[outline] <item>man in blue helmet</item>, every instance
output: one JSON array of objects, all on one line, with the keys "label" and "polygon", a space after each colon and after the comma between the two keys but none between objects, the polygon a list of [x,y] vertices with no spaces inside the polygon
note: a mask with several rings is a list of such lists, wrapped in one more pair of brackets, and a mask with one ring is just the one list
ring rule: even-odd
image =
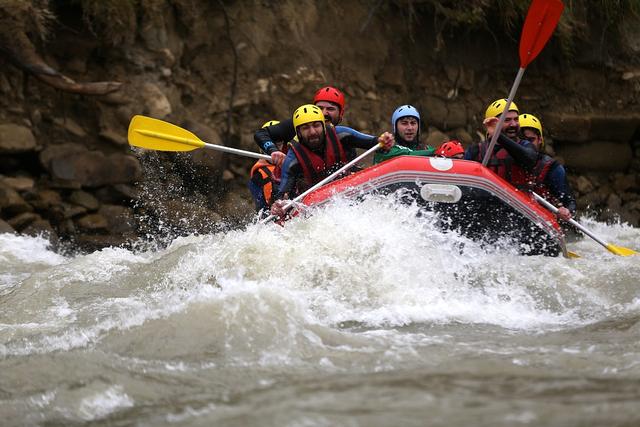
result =
[{"label": "man in blue helmet", "polygon": [[421,119],[418,110],[413,106],[406,104],[398,107],[392,114],[391,123],[396,144],[387,152],[376,152],[374,156],[374,164],[378,163],[393,157],[401,155],[424,156],[434,156],[435,148],[420,143],[420,129]]}]

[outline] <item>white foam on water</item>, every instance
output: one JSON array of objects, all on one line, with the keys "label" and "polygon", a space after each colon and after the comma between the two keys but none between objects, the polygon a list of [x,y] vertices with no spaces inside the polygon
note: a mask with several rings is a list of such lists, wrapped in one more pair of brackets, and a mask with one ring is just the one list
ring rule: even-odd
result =
[{"label": "white foam on water", "polygon": [[5,233],[0,233],[0,266],[9,267],[18,263],[26,263],[28,264],[35,263],[47,265],[56,265],[64,262],[65,258],[49,249],[50,244],[48,240],[42,237],[35,237]]},{"label": "white foam on water", "polygon": [[[640,276],[639,264],[630,258],[612,257],[594,247],[594,243],[583,241],[577,246],[583,257],[577,260],[520,255],[512,248],[488,249],[453,232],[438,231],[435,218],[428,213],[418,216],[418,206],[397,205],[391,197],[371,197],[358,204],[338,200],[325,208],[315,209],[309,218],[295,218],[282,227],[272,224],[251,224],[244,229],[209,235],[176,238],[166,249],[140,252],[112,248],[68,259],[47,251],[43,239],[6,237],[4,251],[10,245],[39,248],[40,269],[14,286],[0,332],[11,337],[0,343],[1,355],[41,353],[97,345],[118,330],[158,337],[174,328],[174,323],[220,340],[228,351],[234,350],[260,360],[263,365],[286,363],[302,355],[301,348],[324,346],[365,351],[376,335],[360,334],[361,340],[343,330],[344,325],[358,325],[367,329],[391,329],[414,324],[488,324],[510,329],[534,330],[572,327],[600,320],[608,315],[638,311],[639,291],[628,283]],[[638,230],[625,225],[588,224],[610,239],[638,241]],[[175,353],[184,347],[200,345],[196,337],[185,335],[176,340]]]},{"label": "white foam on water", "polygon": [[132,398],[126,394],[121,386],[117,385],[109,387],[105,390],[96,393],[81,399],[77,412],[78,416],[83,420],[90,421],[106,417],[108,415],[117,411],[134,406],[134,402]]},{"label": "white foam on water", "polygon": [[27,277],[34,272],[50,266],[59,265],[65,261],[65,257],[58,254],[49,249],[49,241],[42,237],[37,237],[25,236],[7,233],[0,233],[0,295]]}]

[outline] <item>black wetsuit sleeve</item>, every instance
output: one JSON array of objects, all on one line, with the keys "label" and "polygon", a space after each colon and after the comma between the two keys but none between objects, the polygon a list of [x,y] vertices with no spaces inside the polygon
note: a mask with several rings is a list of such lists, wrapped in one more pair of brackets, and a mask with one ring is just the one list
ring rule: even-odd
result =
[{"label": "black wetsuit sleeve", "polygon": [[518,165],[527,170],[532,170],[536,165],[538,153],[528,141],[526,145],[519,144],[513,141],[501,133],[498,138],[498,144],[504,148],[515,161]]},{"label": "black wetsuit sleeve", "polygon": [[292,140],[295,136],[295,131],[292,119],[287,119],[277,124],[263,128],[258,129],[254,134],[254,140],[261,150],[269,155],[275,151],[279,151],[276,145],[278,143],[286,143]]},{"label": "black wetsuit sleeve", "polygon": [[378,143],[378,137],[362,133],[355,130],[351,128],[344,126],[336,126],[336,132],[340,141],[344,146],[346,148],[353,148],[370,149]]}]

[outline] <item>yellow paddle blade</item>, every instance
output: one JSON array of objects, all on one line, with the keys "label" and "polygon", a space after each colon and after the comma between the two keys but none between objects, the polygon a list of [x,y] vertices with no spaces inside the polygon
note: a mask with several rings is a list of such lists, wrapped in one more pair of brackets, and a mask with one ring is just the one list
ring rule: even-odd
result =
[{"label": "yellow paddle blade", "polygon": [[192,133],[180,127],[164,121],[139,115],[135,115],[131,120],[128,131],[128,140],[130,145],[143,148],[162,151],[190,151],[202,147],[206,144]]},{"label": "yellow paddle blade", "polygon": [[617,255],[622,256],[629,256],[634,255],[639,253],[631,249],[623,247],[612,245],[614,244],[607,244],[606,247],[609,251]]},{"label": "yellow paddle blade", "polygon": [[574,259],[581,258],[581,256],[576,253],[571,251],[567,251],[568,258]]}]

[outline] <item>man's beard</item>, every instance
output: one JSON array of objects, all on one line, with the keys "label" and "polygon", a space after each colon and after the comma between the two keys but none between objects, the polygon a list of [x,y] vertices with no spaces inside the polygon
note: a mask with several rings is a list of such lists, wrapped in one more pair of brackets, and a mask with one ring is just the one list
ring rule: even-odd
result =
[{"label": "man's beard", "polygon": [[304,142],[306,146],[313,150],[317,150],[323,147],[325,138],[325,132],[323,131],[317,138],[309,139],[304,139],[303,143]]}]

